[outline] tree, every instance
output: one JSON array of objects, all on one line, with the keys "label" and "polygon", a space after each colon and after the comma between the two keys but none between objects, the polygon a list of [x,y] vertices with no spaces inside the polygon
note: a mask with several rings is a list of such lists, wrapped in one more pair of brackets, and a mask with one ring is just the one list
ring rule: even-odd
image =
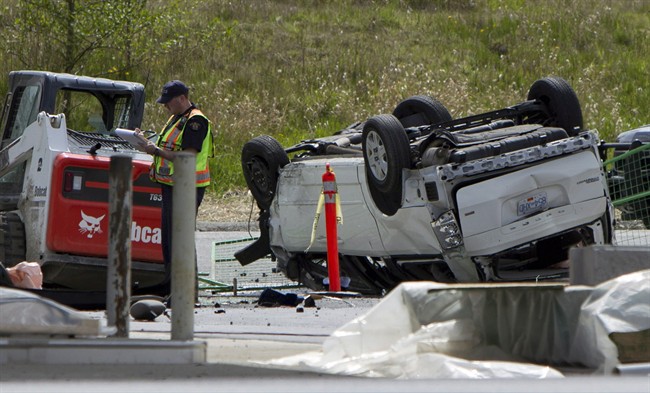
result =
[{"label": "tree", "polygon": [[183,13],[176,1],[150,5],[148,0],[19,0],[16,6],[7,6],[10,16],[2,18],[5,32],[4,53],[24,68],[48,70],[58,72],[79,73],[96,76],[108,76],[127,80],[134,69],[146,73],[148,69],[140,67],[155,57],[163,54],[170,48],[165,43],[166,29],[174,18]]}]

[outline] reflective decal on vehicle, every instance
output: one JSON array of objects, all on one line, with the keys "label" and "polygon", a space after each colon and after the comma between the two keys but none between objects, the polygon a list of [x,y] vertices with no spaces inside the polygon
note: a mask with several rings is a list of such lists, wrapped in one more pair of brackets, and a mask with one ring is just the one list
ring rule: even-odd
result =
[{"label": "reflective decal on vehicle", "polygon": [[86,234],[87,238],[92,238],[94,234],[103,232],[101,228],[101,222],[105,216],[105,215],[98,217],[93,217],[85,214],[83,210],[80,212],[82,219],[79,223],[79,233]]},{"label": "reflective decal on vehicle", "polygon": [[47,194],[47,187],[34,186],[34,196],[37,197],[45,197]]},{"label": "reflective decal on vehicle", "polygon": [[592,183],[597,182],[600,180],[598,177],[591,177],[577,182],[578,185],[583,184],[583,183],[588,184]]},{"label": "reflective decal on vehicle", "polygon": [[137,242],[159,244],[161,243],[161,228],[153,228],[146,226],[140,226],[133,220],[131,230],[131,239],[133,242]]}]

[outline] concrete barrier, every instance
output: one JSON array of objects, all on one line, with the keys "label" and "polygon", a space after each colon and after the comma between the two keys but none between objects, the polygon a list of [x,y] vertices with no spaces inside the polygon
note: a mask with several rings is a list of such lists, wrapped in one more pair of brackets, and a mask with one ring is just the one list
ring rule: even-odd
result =
[{"label": "concrete barrier", "polygon": [[622,275],[642,270],[650,269],[650,247],[615,246],[611,245],[593,245],[586,247],[574,248],[570,250],[570,258],[571,262],[570,275],[570,285],[581,285],[594,286],[611,279]]}]

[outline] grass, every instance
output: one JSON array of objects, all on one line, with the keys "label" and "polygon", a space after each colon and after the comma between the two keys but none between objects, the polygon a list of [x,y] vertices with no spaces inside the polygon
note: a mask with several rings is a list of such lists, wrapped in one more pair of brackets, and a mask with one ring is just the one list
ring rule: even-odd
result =
[{"label": "grass", "polygon": [[[161,85],[169,79],[182,79],[192,87],[191,97],[215,123],[219,149],[213,163],[215,194],[245,187],[239,160],[243,143],[260,134],[270,134],[286,146],[311,137],[328,135],[347,125],[380,113],[389,113],[400,100],[419,93],[434,96],[446,106],[455,118],[520,102],[536,79],[554,74],[569,80],[581,101],[586,128],[598,130],[602,139],[613,140],[618,133],[650,122],[650,44],[650,2],[641,0],[547,0],[536,3],[522,0],[374,0],[275,0],[236,1],[216,0],[186,0],[181,32],[173,38],[174,55],[160,56],[129,73],[129,79],[146,83],[148,101],[143,127],[159,129],[167,117],[163,107],[154,103]],[[98,74],[110,66],[106,64],[89,64],[86,71]],[[5,74],[13,67],[30,68],[26,65],[6,62],[0,66]],[[149,7],[161,7],[162,2],[150,1]]]}]

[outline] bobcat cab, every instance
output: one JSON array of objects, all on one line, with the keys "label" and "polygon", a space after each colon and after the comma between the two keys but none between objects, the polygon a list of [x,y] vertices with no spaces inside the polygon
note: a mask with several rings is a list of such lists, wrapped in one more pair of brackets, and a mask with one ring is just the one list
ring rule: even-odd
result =
[{"label": "bobcat cab", "polygon": [[138,83],[36,71],[16,71],[9,74],[9,89],[2,112],[0,154],[0,261],[7,267],[22,261],[37,261],[41,266],[46,286],[70,288],[76,290],[101,291],[105,289],[108,248],[108,178],[110,159],[114,154],[132,157],[133,203],[131,230],[132,248],[132,277],[135,287],[146,287],[158,283],[163,275],[160,229],[161,196],[159,187],[148,179],[151,157],[137,150],[113,132],[117,127],[133,129],[141,125],[144,107],[144,86]]}]

